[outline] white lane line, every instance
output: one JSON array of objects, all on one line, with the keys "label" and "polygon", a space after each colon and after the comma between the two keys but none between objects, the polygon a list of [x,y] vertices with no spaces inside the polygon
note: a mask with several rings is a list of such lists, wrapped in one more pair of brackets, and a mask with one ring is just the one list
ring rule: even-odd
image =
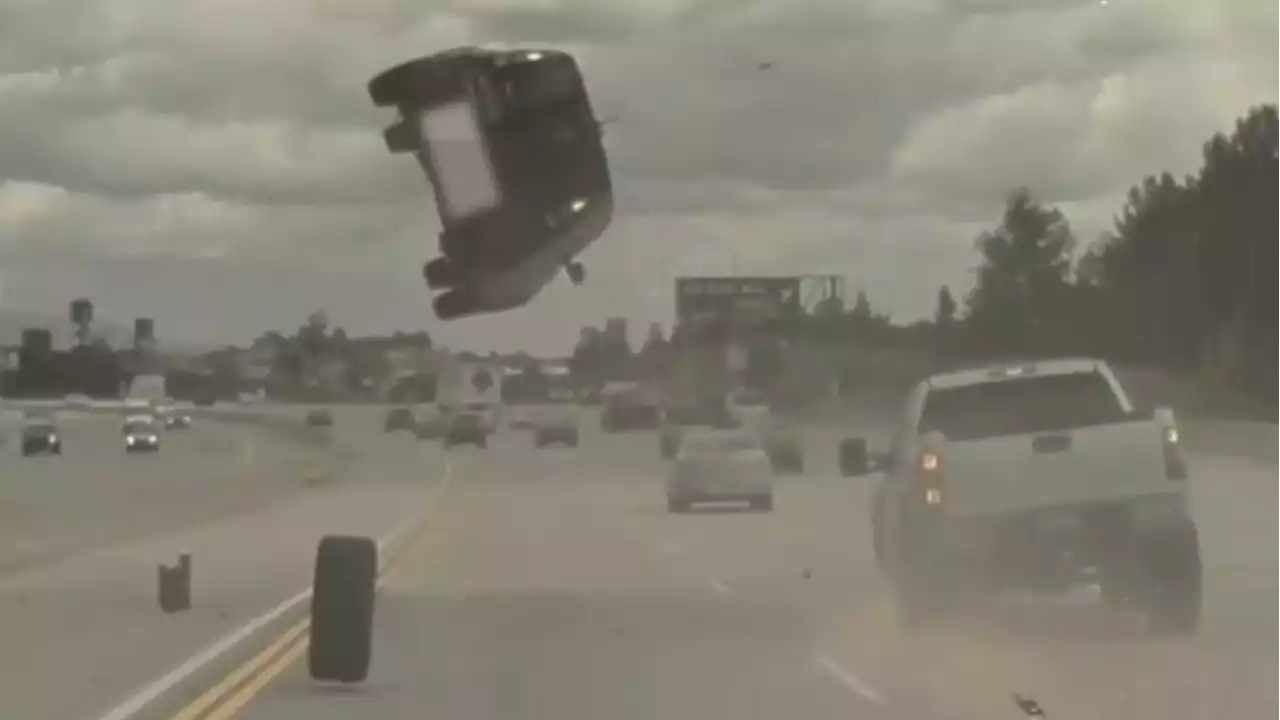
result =
[{"label": "white lane line", "polygon": [[[151,704],[200,671],[216,661],[262,629],[310,599],[312,592],[311,588],[307,588],[217,640],[165,675],[143,687],[131,696],[101,716],[96,720],[129,720]],[[421,511],[397,525],[393,531],[379,540],[378,544],[380,553],[411,531],[424,519]],[[437,495],[444,496],[453,480],[452,464],[446,464],[445,476]]]},{"label": "white lane line", "polygon": [[674,555],[682,553],[684,549],[679,545],[672,542],[663,542],[658,545],[658,549],[665,554]]},{"label": "white lane line", "polygon": [[714,578],[707,581],[708,586],[716,593],[722,595],[728,595],[732,594],[732,590],[726,583]]},{"label": "white lane line", "polygon": [[814,658],[814,662],[817,667],[849,690],[874,704],[883,705],[887,703],[885,697],[876,688],[829,657],[820,655]]}]

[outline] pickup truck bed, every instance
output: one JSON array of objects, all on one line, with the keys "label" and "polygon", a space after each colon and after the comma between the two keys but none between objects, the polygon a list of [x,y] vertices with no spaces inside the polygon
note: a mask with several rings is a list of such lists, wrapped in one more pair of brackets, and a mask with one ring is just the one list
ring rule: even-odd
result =
[{"label": "pickup truck bed", "polygon": [[1045,433],[1013,435],[945,444],[943,475],[947,517],[958,518],[969,516],[1013,513],[1070,505],[1111,503],[1171,492],[1175,489],[1165,475],[1161,445],[1163,428],[1154,420],[1146,419]]}]

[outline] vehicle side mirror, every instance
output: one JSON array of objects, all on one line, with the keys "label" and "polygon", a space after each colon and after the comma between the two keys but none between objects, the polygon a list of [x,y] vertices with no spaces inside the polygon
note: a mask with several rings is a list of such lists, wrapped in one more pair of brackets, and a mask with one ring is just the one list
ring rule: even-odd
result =
[{"label": "vehicle side mirror", "polygon": [[866,440],[862,438],[847,438],[840,443],[839,450],[839,459],[841,474],[845,477],[858,477],[872,472],[872,461],[868,452]]}]

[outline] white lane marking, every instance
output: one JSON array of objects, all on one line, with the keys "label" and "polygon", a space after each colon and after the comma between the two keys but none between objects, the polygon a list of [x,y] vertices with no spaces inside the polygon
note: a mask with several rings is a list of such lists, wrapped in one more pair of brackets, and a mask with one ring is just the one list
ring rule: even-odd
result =
[{"label": "white lane marking", "polygon": [[814,658],[814,662],[817,667],[849,690],[874,704],[883,705],[887,703],[885,697],[876,688],[829,657],[820,655]]},{"label": "white lane marking", "polygon": [[[149,705],[195,674],[225,655],[254,634],[310,599],[312,592],[311,588],[307,588],[227,634],[191,657],[175,669],[147,685],[96,720],[130,720]],[[412,530],[423,518],[421,511],[402,522],[391,532],[378,541],[380,552]],[[445,477],[438,492],[439,496],[443,496],[453,481],[453,466],[447,463],[445,467]]]},{"label": "white lane marking", "polygon": [[728,595],[732,594],[732,590],[726,583],[714,578],[707,581],[708,586],[716,593],[722,595]]},{"label": "white lane marking", "polygon": [[671,542],[663,542],[658,545],[658,549],[665,554],[675,555],[683,552],[683,548],[678,544]]}]

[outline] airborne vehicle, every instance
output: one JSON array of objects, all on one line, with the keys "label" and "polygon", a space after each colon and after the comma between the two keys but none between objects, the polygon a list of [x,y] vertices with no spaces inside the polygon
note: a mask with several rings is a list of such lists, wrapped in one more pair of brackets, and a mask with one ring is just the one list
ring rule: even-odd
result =
[{"label": "airborne vehicle", "polygon": [[515,308],[527,303],[564,268],[575,285],[583,282],[585,271],[575,257],[603,234],[613,218],[613,193],[600,122],[595,118],[581,71],[572,55],[554,50],[492,50],[464,47],[412,60],[381,73],[370,81],[368,91],[375,106],[399,108],[401,119],[383,132],[388,151],[414,154],[432,186],[442,228],[439,238],[440,256],[428,261],[422,270],[429,289],[440,293],[432,302],[437,316],[445,320]]}]

